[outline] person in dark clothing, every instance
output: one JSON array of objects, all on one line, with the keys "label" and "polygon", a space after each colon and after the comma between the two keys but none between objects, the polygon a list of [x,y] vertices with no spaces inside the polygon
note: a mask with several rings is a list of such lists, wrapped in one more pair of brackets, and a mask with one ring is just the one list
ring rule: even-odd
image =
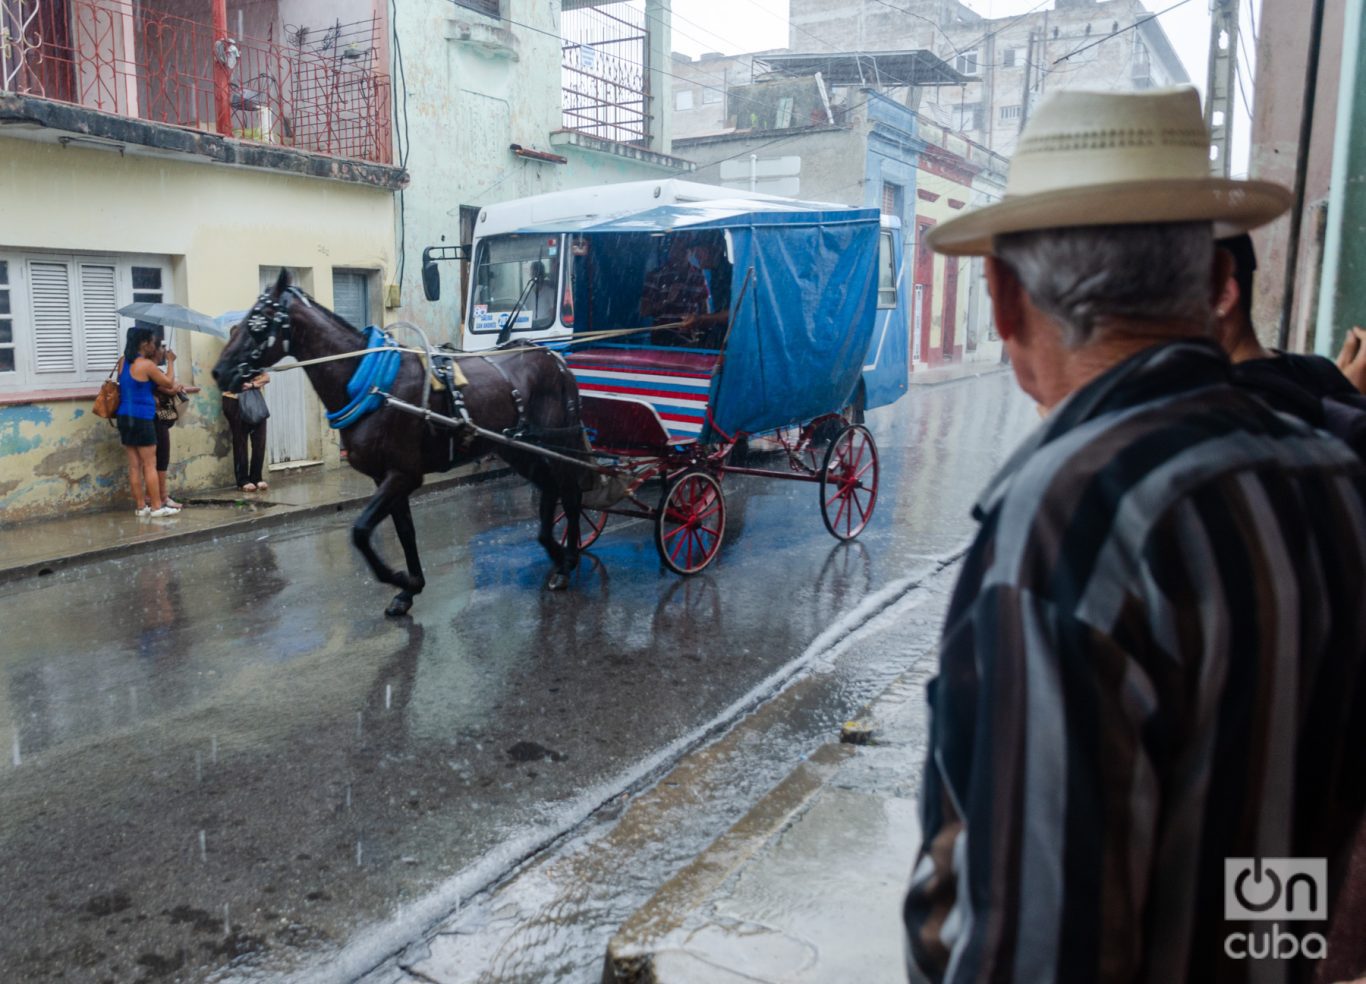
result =
[{"label": "person in dark clothing", "polygon": [[[262,420],[254,426],[247,426],[241,419],[238,394],[223,392],[221,403],[221,408],[231,433],[235,483],[240,490],[246,492],[266,491],[269,487],[263,476],[267,446],[267,420]],[[262,373],[244,385],[243,390],[262,389],[270,382],[268,374]],[[248,454],[248,442],[250,442],[250,458]]]},{"label": "person in dark clothing", "polygon": [[1234,364],[1233,382],[1258,396],[1275,410],[1298,417],[1317,428],[1330,431],[1366,459],[1366,399],[1331,359],[1316,355],[1280,352],[1262,345],[1252,325],[1251,302],[1257,259],[1250,236],[1245,233],[1217,241],[1217,246],[1231,257],[1235,268],[1215,306],[1220,342]]},{"label": "person in dark clothing", "polygon": [[977,534],[964,558],[941,637],[920,806],[922,841],[903,908],[908,959],[936,983],[1240,984],[1261,979],[1306,984],[1313,978],[1320,924],[1282,922],[1297,954],[1272,965],[1244,959],[1228,944],[1243,924],[1223,918],[1229,860],[1322,858],[1329,889],[1338,883],[1366,801],[1366,723],[1366,467],[1344,444],[1232,384],[1232,363],[1209,334],[1228,263],[1213,241],[1272,221],[1293,203],[1289,190],[1268,183],[1211,177],[1198,95],[1184,89],[1138,93],[1058,91],[1038,106],[1019,138],[1003,199],[941,223],[928,235],[929,247],[952,256],[981,256],[998,328],[1020,386],[1047,414],[1039,429],[1013,454],[976,503]]}]

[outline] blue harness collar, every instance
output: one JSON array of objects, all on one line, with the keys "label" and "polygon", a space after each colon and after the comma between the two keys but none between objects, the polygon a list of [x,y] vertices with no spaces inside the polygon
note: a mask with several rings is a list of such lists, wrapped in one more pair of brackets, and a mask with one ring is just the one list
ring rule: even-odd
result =
[{"label": "blue harness collar", "polygon": [[347,386],[347,392],[351,398],[347,405],[337,411],[326,414],[331,429],[347,429],[384,404],[384,398],[397,377],[401,356],[394,338],[371,324],[365,331],[365,348],[386,350],[369,352],[361,358]]}]

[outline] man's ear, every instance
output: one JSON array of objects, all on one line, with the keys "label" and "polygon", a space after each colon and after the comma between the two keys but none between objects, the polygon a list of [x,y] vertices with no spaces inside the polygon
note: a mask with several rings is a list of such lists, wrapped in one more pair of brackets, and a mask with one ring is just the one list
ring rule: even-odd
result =
[{"label": "man's ear", "polygon": [[1003,340],[1010,340],[1016,337],[1024,327],[1024,292],[1017,275],[1009,265],[996,256],[986,256],[985,261],[985,275],[993,309],[997,329]]},{"label": "man's ear", "polygon": [[1240,287],[1235,276],[1237,265],[1236,259],[1230,251],[1221,247],[1215,249],[1212,271],[1211,304],[1214,311],[1220,318],[1226,317],[1238,304],[1241,297]]}]

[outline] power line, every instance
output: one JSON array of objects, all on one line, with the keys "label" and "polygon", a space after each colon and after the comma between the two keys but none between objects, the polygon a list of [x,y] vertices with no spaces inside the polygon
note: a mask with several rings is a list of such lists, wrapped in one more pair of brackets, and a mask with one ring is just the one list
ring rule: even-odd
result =
[{"label": "power line", "polygon": [[1079,53],[1136,28],[1163,15],[1189,2],[1189,0],[1176,0],[1178,1],[1158,12],[1138,20],[1133,24],[1115,31],[1108,35],[1071,51],[1053,62],[1054,65],[1066,60]]}]

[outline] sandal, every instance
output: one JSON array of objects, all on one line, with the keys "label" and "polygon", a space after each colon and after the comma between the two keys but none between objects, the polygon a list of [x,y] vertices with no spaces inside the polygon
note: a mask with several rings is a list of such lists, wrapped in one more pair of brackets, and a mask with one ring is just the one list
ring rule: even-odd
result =
[{"label": "sandal", "polygon": [[258,487],[255,483],[248,482],[240,487],[240,490],[248,493],[257,491]]},{"label": "sandal", "polygon": [[255,484],[257,489],[257,490],[263,492],[268,490],[269,486],[267,482],[262,481]]}]

